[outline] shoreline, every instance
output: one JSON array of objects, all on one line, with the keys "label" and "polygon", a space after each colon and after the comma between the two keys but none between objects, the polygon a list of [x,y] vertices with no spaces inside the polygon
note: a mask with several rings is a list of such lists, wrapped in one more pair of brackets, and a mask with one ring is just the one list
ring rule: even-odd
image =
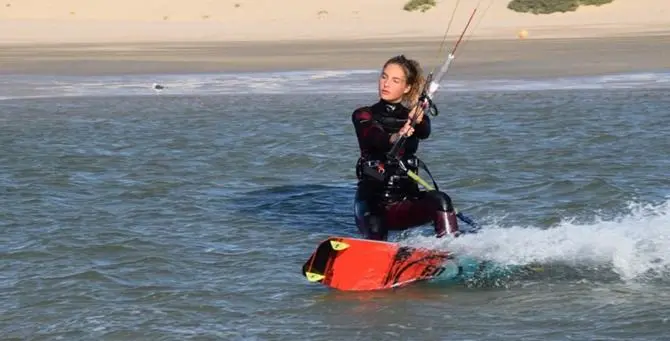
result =
[{"label": "shoreline", "polygon": [[[133,74],[165,74],[331,70],[378,69],[387,58],[401,53],[419,60],[427,72],[441,62],[454,43],[454,39],[448,39],[441,57],[437,55],[442,38],[423,37],[415,39],[394,39],[364,38],[353,40],[330,40],[324,41],[302,40],[263,42],[253,41],[141,42],[42,44],[3,44],[0,50],[0,75],[20,74],[29,75],[93,76]],[[670,54],[670,33],[653,35],[637,35],[604,37],[570,38],[464,40],[461,44],[450,69],[450,77],[466,79],[532,78],[597,75],[638,72],[670,71],[670,59],[662,57]]]}]

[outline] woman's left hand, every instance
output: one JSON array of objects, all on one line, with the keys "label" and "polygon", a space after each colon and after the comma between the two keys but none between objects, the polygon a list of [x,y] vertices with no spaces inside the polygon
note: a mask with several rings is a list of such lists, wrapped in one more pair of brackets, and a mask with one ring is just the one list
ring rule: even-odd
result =
[{"label": "woman's left hand", "polygon": [[400,136],[404,136],[408,137],[412,135],[414,132],[414,130],[408,122],[400,129],[398,133]]},{"label": "woman's left hand", "polygon": [[420,105],[416,105],[409,114],[408,117],[410,121],[416,121],[417,124],[421,123],[423,119],[424,115],[424,111],[421,107]]}]

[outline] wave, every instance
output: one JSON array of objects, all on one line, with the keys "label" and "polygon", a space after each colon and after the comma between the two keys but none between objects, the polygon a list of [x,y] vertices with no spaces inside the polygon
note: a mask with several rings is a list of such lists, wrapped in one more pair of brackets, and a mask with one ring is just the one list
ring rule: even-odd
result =
[{"label": "wave", "polygon": [[[376,93],[377,70],[326,70],[321,71],[252,72],[242,73],[135,75],[109,76],[6,76],[0,84],[0,100],[84,96],[135,96],[170,95],[182,96],[186,95],[259,94],[347,94]],[[441,90],[449,92],[470,92],[485,91],[489,92],[567,90],[584,89],[611,89],[670,88],[670,72],[650,72],[599,76],[564,77],[537,79],[499,79],[477,80],[456,80],[448,78],[442,82]],[[161,84],[165,89],[154,90],[153,84]]]},{"label": "wave", "polygon": [[584,279],[611,279],[613,275],[624,282],[670,281],[670,200],[657,205],[632,203],[627,210],[618,217],[612,218],[594,217],[592,222],[585,223],[572,219],[561,222],[550,228],[540,228],[532,226],[521,226],[503,227],[492,224],[476,234],[471,234],[448,241],[438,241],[434,238],[419,236],[411,237],[410,245],[445,248],[459,255],[490,261],[503,265],[554,268],[553,276],[564,277],[573,277],[577,275]]}]

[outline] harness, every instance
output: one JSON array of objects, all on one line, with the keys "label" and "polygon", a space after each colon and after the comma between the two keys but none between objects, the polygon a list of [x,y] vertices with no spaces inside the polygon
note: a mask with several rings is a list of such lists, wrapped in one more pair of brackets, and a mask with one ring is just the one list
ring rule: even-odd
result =
[{"label": "harness", "polygon": [[395,159],[380,160],[376,159],[369,160],[363,157],[359,158],[356,167],[357,178],[362,181],[371,181],[385,188],[385,197],[389,197],[392,190],[399,188],[400,184],[405,181],[412,182],[406,171],[408,169],[415,172],[419,169],[424,170],[431,180],[435,189],[440,190],[430,171],[425,163],[417,157],[414,156],[405,160]]}]

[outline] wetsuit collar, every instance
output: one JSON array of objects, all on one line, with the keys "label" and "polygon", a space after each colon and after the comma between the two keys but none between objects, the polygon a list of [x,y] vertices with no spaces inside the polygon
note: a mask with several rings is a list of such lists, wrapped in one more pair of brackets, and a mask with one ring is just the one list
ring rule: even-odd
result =
[{"label": "wetsuit collar", "polygon": [[396,103],[389,102],[385,100],[381,99],[380,98],[379,104],[383,105],[384,108],[386,113],[392,113],[396,111],[399,107],[402,107],[402,104],[400,102]]}]

